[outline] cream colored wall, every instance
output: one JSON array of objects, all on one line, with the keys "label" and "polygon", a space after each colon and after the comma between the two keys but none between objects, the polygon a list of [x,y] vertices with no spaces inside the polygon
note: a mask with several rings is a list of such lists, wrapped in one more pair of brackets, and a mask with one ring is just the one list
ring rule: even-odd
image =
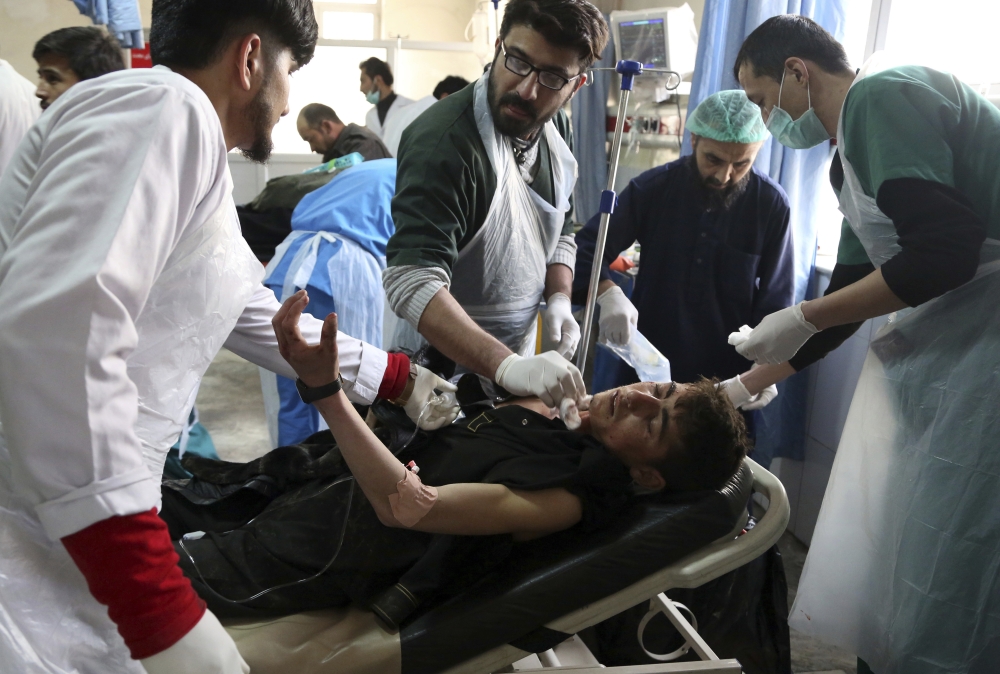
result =
[{"label": "cream colored wall", "polygon": [[475,0],[384,0],[382,16],[383,34],[386,38],[394,38],[400,36],[407,39],[427,41],[456,42],[464,42],[466,27],[479,2]]},{"label": "cream colored wall", "polygon": [[[31,55],[34,45],[43,35],[63,27],[92,25],[90,19],[80,14],[71,0],[0,0],[0,57],[8,61],[24,76],[34,82],[36,65]],[[152,0],[139,0],[144,26],[149,26]]]}]

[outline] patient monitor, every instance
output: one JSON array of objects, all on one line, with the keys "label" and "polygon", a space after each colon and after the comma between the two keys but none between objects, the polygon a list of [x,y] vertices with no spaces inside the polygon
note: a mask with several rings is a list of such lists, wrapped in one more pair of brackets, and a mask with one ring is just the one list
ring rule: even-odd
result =
[{"label": "patient monitor", "polygon": [[[631,60],[640,62],[647,68],[662,68],[678,72],[682,79],[689,81],[694,68],[697,49],[698,33],[694,20],[693,10],[686,3],[680,7],[667,7],[636,11],[613,11],[610,16],[616,60]],[[657,102],[666,99],[670,94],[663,85],[664,77],[650,74],[636,80],[637,90],[641,88]]]}]

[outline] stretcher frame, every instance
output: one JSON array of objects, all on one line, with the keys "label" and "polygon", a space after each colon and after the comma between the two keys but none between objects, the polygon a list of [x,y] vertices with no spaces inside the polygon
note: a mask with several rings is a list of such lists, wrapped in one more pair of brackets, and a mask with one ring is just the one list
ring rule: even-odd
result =
[{"label": "stretcher frame", "polygon": [[[601,666],[545,667],[544,662],[553,660],[547,651],[542,658],[543,669],[534,671],[572,671],[578,674],[685,674],[690,673],[737,674],[743,671],[737,660],[719,659],[665,593],[671,589],[696,588],[748,563],[768,550],[782,535],[789,521],[790,507],[783,485],[776,477],[751,459],[744,459],[753,474],[753,489],[767,500],[766,511],[753,528],[740,536],[748,516],[741,517],[737,527],[728,535],[620,591],[548,623],[545,628],[569,634],[575,634],[644,601],[651,601],[651,607],[665,614],[683,636],[688,647],[699,655],[702,661],[605,668]],[[493,649],[446,670],[442,674],[493,674],[532,654],[508,644]]]}]

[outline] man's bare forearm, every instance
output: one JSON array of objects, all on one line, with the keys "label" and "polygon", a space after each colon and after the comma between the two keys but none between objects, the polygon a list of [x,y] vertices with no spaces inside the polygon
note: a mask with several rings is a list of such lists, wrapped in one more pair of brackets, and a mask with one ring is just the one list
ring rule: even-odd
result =
[{"label": "man's bare forearm", "polygon": [[780,382],[796,373],[795,369],[787,362],[780,364],[768,364],[762,365],[740,375],[740,380],[751,395],[755,395],[759,393],[769,386]]},{"label": "man's bare forearm", "polygon": [[451,360],[473,372],[493,380],[500,362],[512,354],[511,350],[491,335],[486,332],[473,321],[445,287],[438,291],[427,305],[420,319],[418,330],[423,337]]},{"label": "man's bare forearm", "polygon": [[547,266],[544,296],[546,300],[554,293],[560,292],[570,297],[572,293],[573,271],[566,265],[558,263]]},{"label": "man's bare forearm", "polygon": [[876,270],[864,278],[831,294],[806,302],[801,306],[804,319],[820,330],[835,326],[860,322],[906,308],[908,305],[896,296],[886,283],[880,270]]}]

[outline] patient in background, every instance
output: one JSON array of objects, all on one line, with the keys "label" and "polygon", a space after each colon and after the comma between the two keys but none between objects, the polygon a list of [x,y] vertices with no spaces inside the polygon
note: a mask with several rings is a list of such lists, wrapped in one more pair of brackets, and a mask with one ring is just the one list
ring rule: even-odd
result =
[{"label": "patient in background", "polygon": [[[392,432],[391,424],[374,433],[340,392],[314,403],[329,424],[334,442],[280,448],[247,465],[205,461],[186,466],[198,477],[192,484],[165,484],[163,516],[175,537],[189,531],[228,532],[177,543],[183,569],[213,611],[229,616],[291,613],[353,602],[370,608],[394,625],[425,599],[460,577],[477,577],[503,560],[511,544],[575,527],[584,532],[610,525],[641,490],[710,490],[720,488],[737,470],[748,448],[742,417],[711,380],[692,384],[640,383],[595,395],[578,431],[571,431],[535,398],[493,408],[489,401],[462,400],[465,419],[432,433]],[[316,388],[338,379],[335,340],[309,347],[298,332],[297,321],[308,300],[303,291],[288,299],[273,321],[282,352],[307,386]],[[335,335],[336,315],[330,314],[323,335]],[[224,494],[209,504],[205,494]],[[225,501],[238,497],[243,500],[232,507]]]}]

